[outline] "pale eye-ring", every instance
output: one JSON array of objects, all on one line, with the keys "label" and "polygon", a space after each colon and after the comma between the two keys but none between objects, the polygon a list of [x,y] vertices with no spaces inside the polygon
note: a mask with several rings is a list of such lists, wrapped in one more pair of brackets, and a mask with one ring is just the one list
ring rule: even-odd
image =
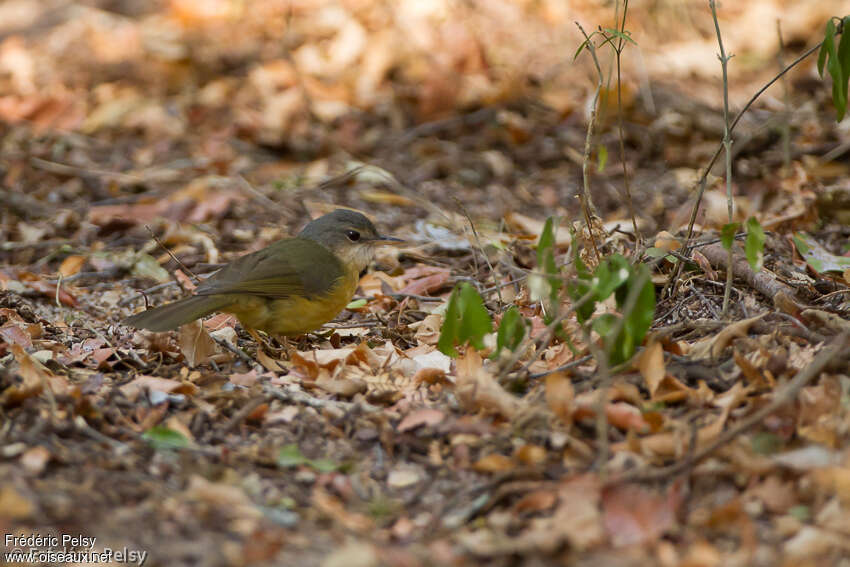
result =
[{"label": "pale eye-ring", "polygon": [[361,236],[359,232],[354,230],[348,230],[347,232],[346,230],[346,235],[349,240],[353,242],[359,241]]}]

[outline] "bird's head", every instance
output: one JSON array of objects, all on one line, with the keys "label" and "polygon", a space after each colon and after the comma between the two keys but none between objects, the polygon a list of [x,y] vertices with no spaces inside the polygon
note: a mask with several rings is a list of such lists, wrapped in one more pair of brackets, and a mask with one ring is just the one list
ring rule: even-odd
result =
[{"label": "bird's head", "polygon": [[316,219],[307,224],[298,236],[316,241],[331,251],[335,256],[341,260],[348,270],[353,270],[358,273],[365,269],[374,258],[374,249],[376,245],[403,242],[403,240],[396,238],[379,234],[372,222],[362,214],[348,209],[339,209]]}]

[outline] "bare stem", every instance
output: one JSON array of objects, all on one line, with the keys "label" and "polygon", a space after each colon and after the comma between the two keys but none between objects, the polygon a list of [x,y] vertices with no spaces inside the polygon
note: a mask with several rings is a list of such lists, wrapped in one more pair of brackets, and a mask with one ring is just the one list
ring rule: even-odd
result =
[{"label": "bare stem", "polygon": [[593,246],[597,263],[601,261],[601,256],[594,238],[592,217],[596,216],[590,192],[589,170],[591,149],[597,114],[597,108],[600,95],[604,82],[604,78],[592,40],[586,33],[580,23],[575,23],[585,38],[585,45],[590,53],[596,69],[598,78],[596,89],[594,95],[587,131],[582,166],[583,185],[581,194],[582,207],[588,232]]},{"label": "bare stem", "polygon": [[[724,146],[720,144],[695,184],[698,191],[689,221],[685,242],[682,248],[683,255],[688,256],[690,252],[693,229],[707,183],[707,177],[720,154]],[[738,113],[729,127],[729,132],[732,132],[742,117],[762,94],[789,71],[821,48],[823,42],[820,42],[802,54],[764,85],[752,96]],[[679,262],[679,267],[673,274],[671,281],[674,285],[672,295],[675,295],[678,284],[684,264]]]},{"label": "bare stem", "polygon": [[[726,54],[718,21],[715,0],[709,0],[709,5],[714,23],[720,51],[719,58],[722,69],[723,98],[724,134],[722,144],[724,149],[726,172],[726,184],[728,223],[733,223],[734,207],[734,202],[732,194],[732,164],[731,147],[732,143],[729,116],[728,93],[728,61],[734,56]],[[722,312],[723,319],[728,315],[728,311],[734,274],[732,268],[733,264],[732,260],[733,256],[732,247],[728,251],[728,265]]]},{"label": "bare stem", "polygon": [[[623,171],[624,189],[628,210],[631,217],[638,252],[635,257],[640,255],[639,249],[642,247],[642,236],[638,230],[634,206],[630,188],[629,178],[626,161],[624,138],[622,96],[621,63],[621,54],[625,47],[625,41],[623,37],[619,37],[615,48],[616,58],[617,82],[617,100],[618,132],[620,156]],[[624,0],[622,19],[617,18],[618,28],[621,34],[625,34],[625,25],[628,9],[628,0]],[[617,7],[619,10],[619,2],[617,2]]]}]

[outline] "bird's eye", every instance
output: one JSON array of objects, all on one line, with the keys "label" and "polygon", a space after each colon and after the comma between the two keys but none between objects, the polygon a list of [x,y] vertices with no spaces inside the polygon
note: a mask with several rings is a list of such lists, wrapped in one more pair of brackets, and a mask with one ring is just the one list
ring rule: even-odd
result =
[{"label": "bird's eye", "polygon": [[346,235],[349,240],[353,242],[355,242],[359,240],[361,236],[360,233],[354,230],[348,230],[347,232],[346,230]]}]

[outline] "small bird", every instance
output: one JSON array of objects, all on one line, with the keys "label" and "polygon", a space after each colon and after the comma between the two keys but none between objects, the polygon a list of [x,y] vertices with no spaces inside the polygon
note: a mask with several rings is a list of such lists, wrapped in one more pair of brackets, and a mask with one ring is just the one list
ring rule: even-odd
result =
[{"label": "small bird", "polygon": [[130,326],[157,331],[167,331],[217,311],[232,313],[253,336],[258,329],[274,335],[293,336],[309,332],[332,320],[350,301],[359,283],[359,275],[373,259],[376,244],[404,242],[397,238],[380,235],[368,217],[350,210],[338,209],[309,223],[296,237],[281,240],[255,252],[243,256],[227,264],[200,284],[192,296],[130,316],[124,322]]}]

